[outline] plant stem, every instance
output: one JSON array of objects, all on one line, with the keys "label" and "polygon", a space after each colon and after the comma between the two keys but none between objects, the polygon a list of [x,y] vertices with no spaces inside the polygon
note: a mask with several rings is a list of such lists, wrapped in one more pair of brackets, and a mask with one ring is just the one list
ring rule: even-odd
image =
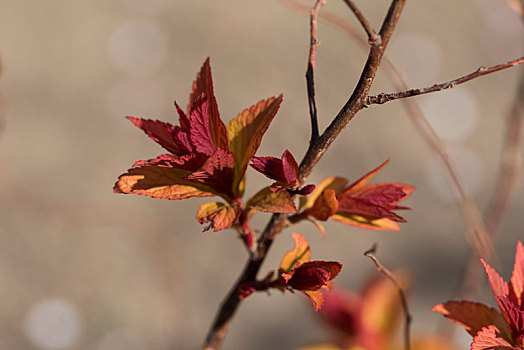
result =
[{"label": "plant stem", "polygon": [[[370,52],[365,66],[358,83],[351,96],[344,106],[326,130],[316,141],[311,142],[305,155],[300,164],[299,182],[302,184],[331,144],[349,122],[362,107],[364,103],[390,38],[399,19],[406,0],[392,0],[387,14],[384,20],[377,40],[371,43]],[[203,349],[208,350],[216,350],[220,348],[236,310],[240,304],[238,289],[244,282],[256,281],[256,276],[276,235],[286,227],[286,214],[274,214],[259,238],[256,253],[250,256],[239,278],[224,300],[218,312],[214,322],[206,338]]]}]

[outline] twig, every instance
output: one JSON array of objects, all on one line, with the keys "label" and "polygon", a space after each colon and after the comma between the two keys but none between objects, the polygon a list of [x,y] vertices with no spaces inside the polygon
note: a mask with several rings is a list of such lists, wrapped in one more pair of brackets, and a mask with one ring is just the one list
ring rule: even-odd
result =
[{"label": "twig", "polygon": [[331,123],[320,137],[316,143],[311,143],[299,167],[299,182],[302,184],[307,177],[334,140],[363,106],[387,46],[392,35],[406,1],[407,0],[393,0],[381,27],[376,41],[370,43],[370,51],[364,68],[358,83],[349,99]]},{"label": "twig", "polygon": [[398,292],[401,302],[405,316],[404,338],[405,346],[405,350],[410,350],[410,327],[412,319],[409,309],[405,292],[400,284],[393,274],[387,268],[383,266],[380,262],[373,254],[376,254],[378,246],[378,243],[374,243],[372,247],[365,252],[364,255],[372,260],[375,264],[378,270],[384,274],[394,285]]},{"label": "twig", "polygon": [[369,23],[365,17],[355,4],[354,4],[352,0],[343,0],[352,11],[353,12],[364,29],[368,37],[368,41],[370,42],[374,42],[377,40],[377,36],[375,32],[371,27]]},{"label": "twig", "polygon": [[[465,187],[459,174],[452,160],[449,155],[444,143],[433,128],[424,115],[418,104],[412,99],[400,99],[412,123],[431,149],[435,152],[441,161],[451,181],[455,195],[465,223],[467,226],[468,236],[476,252],[477,256],[483,256],[489,261],[494,259],[493,245],[488,234],[476,203]],[[319,19],[347,34],[349,36],[355,40],[364,48],[368,48],[368,44],[364,38],[347,21],[340,17],[323,11],[319,16]],[[387,68],[389,72],[388,76],[395,87],[400,90],[407,90],[408,86],[402,74],[385,55],[383,59],[384,64],[383,67]],[[281,0],[295,10],[303,13],[307,10],[303,4],[298,0]]]},{"label": "twig", "polygon": [[317,39],[317,17],[321,6],[324,5],[326,0],[317,0],[310,13],[310,45],[308,62],[306,76],[308,99],[311,123],[311,138],[310,142],[315,142],[319,137],[319,133],[317,113],[317,109],[315,100],[314,77],[314,72],[316,61],[316,48],[318,44]]},{"label": "twig", "polygon": [[[299,176],[299,182],[302,184],[331,144],[358,111],[362,108],[390,38],[398,21],[406,0],[392,0],[387,14],[384,20],[379,35],[382,40],[371,43],[370,52],[365,66],[357,85],[348,101],[323,134],[314,142],[310,143],[308,149],[301,162]],[[273,214],[265,229],[259,237],[256,252],[250,256],[241,275],[224,300],[218,312],[215,320],[208,334],[203,348],[207,350],[215,350],[220,348],[233,316],[241,301],[239,297],[239,287],[245,283],[256,280],[256,276],[276,235],[282,231],[286,224],[286,216],[282,214]]]},{"label": "twig", "polygon": [[372,104],[383,104],[387,102],[399,99],[416,96],[439,91],[451,88],[479,77],[524,63],[524,57],[520,57],[520,58],[513,60],[487,68],[483,67],[478,68],[475,72],[469,74],[453,80],[439,84],[435,84],[430,87],[414,89],[393,93],[381,93],[377,95],[367,97],[365,104],[366,107]]}]

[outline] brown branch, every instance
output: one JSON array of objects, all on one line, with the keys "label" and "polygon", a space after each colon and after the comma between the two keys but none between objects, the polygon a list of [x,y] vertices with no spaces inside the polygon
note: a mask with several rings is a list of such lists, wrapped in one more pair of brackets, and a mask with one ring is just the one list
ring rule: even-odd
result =
[{"label": "brown branch", "polygon": [[300,165],[299,172],[299,180],[302,184],[304,181],[335,139],[346,126],[349,122],[363,106],[387,46],[398,21],[406,0],[393,0],[390,6],[379,33],[377,40],[371,43],[369,55],[358,83],[349,99],[331,123],[320,137],[316,143],[311,143]]},{"label": "brown branch", "polygon": [[[468,235],[475,250],[477,255],[485,257],[488,261],[493,259],[494,256],[493,245],[485,227],[480,211],[474,200],[465,187],[459,174],[452,160],[449,155],[444,143],[433,128],[424,115],[418,104],[412,99],[400,99],[412,123],[429,147],[436,153],[443,165],[451,181],[456,198],[467,228]],[[319,19],[345,33],[360,44],[362,48],[368,48],[368,42],[347,21],[340,17],[323,11],[319,16]],[[384,55],[383,62],[385,67],[388,71],[388,76],[395,87],[400,90],[407,90],[408,86],[400,70]],[[299,0],[281,0],[296,11],[305,12],[305,6]]]},{"label": "brown branch", "polygon": [[317,109],[315,100],[314,77],[314,71],[316,60],[316,48],[318,44],[317,39],[317,17],[321,6],[324,5],[326,0],[317,0],[313,8],[310,13],[310,42],[309,55],[306,76],[307,90],[311,124],[311,138],[310,142],[316,141],[319,137],[319,133],[317,113]]},{"label": "brown branch", "polygon": [[[302,184],[331,144],[358,111],[362,108],[384,53],[398,21],[406,0],[392,0],[387,14],[383,22],[379,35],[381,39],[371,43],[371,47],[367,61],[358,83],[350,98],[323,134],[315,142],[311,142],[306,153],[301,161],[299,179]],[[274,214],[259,238],[256,252],[250,256],[241,275],[224,300],[218,312],[214,322],[208,334],[203,348],[207,350],[215,350],[220,348],[233,316],[241,302],[239,295],[239,287],[247,282],[256,281],[256,276],[276,235],[282,231],[286,224],[286,216],[282,214]]]},{"label": "brown branch", "polygon": [[409,309],[405,292],[400,284],[393,274],[387,268],[383,266],[380,262],[373,254],[376,254],[378,246],[378,243],[374,243],[372,247],[365,252],[364,255],[372,260],[375,264],[378,270],[384,274],[393,284],[398,291],[401,302],[405,316],[404,338],[405,346],[405,350],[410,350],[410,327],[412,319]]},{"label": "brown branch", "polygon": [[524,63],[524,57],[520,57],[520,58],[509,61],[503,64],[499,64],[488,68],[484,67],[480,67],[474,72],[453,80],[439,84],[432,85],[431,87],[412,89],[394,93],[381,93],[377,95],[367,97],[365,104],[366,107],[372,104],[383,104],[387,102],[399,99],[416,96],[439,91],[451,88],[479,77]]},{"label": "brown branch", "polygon": [[373,29],[371,27],[369,23],[365,17],[355,4],[354,4],[352,0],[343,0],[352,11],[353,12],[364,29],[368,37],[368,41],[371,43],[377,41],[377,35]]}]

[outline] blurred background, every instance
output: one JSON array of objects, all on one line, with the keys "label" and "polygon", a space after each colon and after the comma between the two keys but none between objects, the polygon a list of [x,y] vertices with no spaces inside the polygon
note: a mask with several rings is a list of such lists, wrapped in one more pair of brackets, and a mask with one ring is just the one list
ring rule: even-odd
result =
[{"label": "blurred background", "polygon": [[[124,118],[128,115],[175,122],[174,100],[185,107],[194,78],[205,58],[210,56],[217,99],[222,117],[226,123],[240,111],[263,98],[284,93],[284,102],[257,154],[279,156],[286,147],[300,160],[307,146],[310,132],[305,80],[309,35],[308,19],[277,0],[125,0],[60,1],[1,0],[0,7],[0,53],[2,68],[0,87],[0,349],[91,349],[96,350],[199,349],[220,303],[241,270],[247,255],[233,231],[204,232],[194,218],[202,200],[171,201],[111,193],[115,180],[138,159],[151,159],[164,151]],[[362,110],[332,146],[309,179],[314,184],[330,174],[356,179],[391,156],[391,161],[375,180],[413,184],[418,189],[406,204],[414,209],[401,213],[408,221],[399,232],[371,232],[328,222],[326,240],[311,224],[301,224],[280,235],[261,272],[277,268],[283,253],[292,247],[291,231],[300,232],[310,240],[314,259],[337,260],[345,264],[337,283],[357,290],[375,268],[362,254],[376,241],[380,242],[379,258],[391,269],[406,269],[412,276],[411,302],[415,333],[435,332],[442,317],[428,311],[434,304],[455,297],[470,249],[465,234],[466,228],[438,160],[411,123],[399,101]],[[520,18],[501,0],[423,1],[409,1],[386,54],[402,69],[410,86],[419,87],[452,79],[484,67],[522,56],[524,39]],[[498,173],[506,119],[514,99],[522,67],[518,67],[484,77],[450,90],[416,99],[447,146],[465,182],[484,213],[492,197]],[[252,296],[242,305],[226,339],[224,349],[291,349],[323,338],[324,332],[305,296],[274,292],[270,297],[262,293]],[[348,99],[368,54],[344,33],[320,23],[316,81],[320,125],[323,129]],[[517,237],[524,238],[524,189],[520,185],[496,245],[502,274],[509,279]],[[356,1],[375,28],[379,27],[390,1]],[[322,9],[345,18],[357,28],[358,24],[343,2],[332,0]],[[379,71],[372,93],[394,91],[384,71]],[[269,182],[259,174],[248,173],[248,195]],[[493,304],[483,277],[481,300]],[[470,338],[461,329],[458,341],[466,346]],[[261,229],[269,215],[258,215],[255,221]]]}]

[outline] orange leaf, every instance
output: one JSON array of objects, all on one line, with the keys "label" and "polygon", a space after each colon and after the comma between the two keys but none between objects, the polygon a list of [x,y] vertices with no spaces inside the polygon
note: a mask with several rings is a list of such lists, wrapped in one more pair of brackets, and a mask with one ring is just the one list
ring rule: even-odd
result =
[{"label": "orange leaf", "polygon": [[346,191],[359,189],[366,185],[378,172],[379,171],[390,161],[389,157],[386,161],[376,168],[366,174],[349,186],[346,190]]},{"label": "orange leaf", "polygon": [[338,203],[334,189],[325,189],[318,197],[315,202],[311,208],[307,210],[307,214],[312,216],[318,220],[325,221],[337,212],[338,208]]},{"label": "orange leaf", "polygon": [[298,233],[291,233],[295,244],[294,248],[286,253],[283,258],[280,265],[280,270],[284,272],[288,272],[292,270],[298,264],[302,264],[311,260],[311,253],[309,244],[305,237],[304,237]]},{"label": "orange leaf", "polygon": [[387,218],[383,218],[371,220],[358,215],[354,215],[346,213],[338,213],[330,217],[334,220],[344,224],[366,229],[371,230],[384,230],[399,231],[400,229],[397,223],[392,220]]},{"label": "orange leaf", "polygon": [[229,141],[229,147],[235,158],[235,179],[233,185],[233,191],[238,191],[238,195],[241,196],[244,190],[243,181],[247,166],[250,159],[254,156],[260,145],[263,136],[277,112],[282,101],[282,94],[278,98],[272,97],[266,100],[262,100],[249,108],[241,112],[236,118],[231,121],[227,127],[227,133]]},{"label": "orange leaf", "polygon": [[312,302],[314,306],[315,311],[316,311],[320,310],[323,304],[324,300],[324,296],[322,291],[318,290],[314,291],[302,291]]},{"label": "orange leaf", "polygon": [[231,227],[238,217],[239,213],[238,207],[237,209],[227,204],[219,202],[209,202],[201,205],[199,210],[197,214],[197,220],[202,224],[206,222],[210,222],[210,225],[203,230],[205,231],[207,230],[212,227],[215,232]]},{"label": "orange leaf", "polygon": [[484,328],[475,336],[471,345],[471,350],[491,350],[512,349],[516,350],[518,348],[514,347],[500,336],[500,331],[494,326],[490,325],[490,326]]},{"label": "orange leaf", "polygon": [[174,200],[179,200],[194,197],[208,197],[217,195],[214,189],[205,185],[182,179],[190,173],[186,170],[168,167],[152,166],[131,168],[128,172],[120,176],[114,187],[114,192],[130,194],[130,193],[148,196],[155,198],[160,198]]},{"label": "orange leaf", "polygon": [[447,302],[436,305],[430,310],[432,311],[440,313],[451,320],[460,325],[463,326],[470,335],[475,336],[483,328],[494,324],[498,329],[505,330],[509,333],[509,331],[501,314],[496,310],[481,303],[466,301],[449,301]]},{"label": "orange leaf", "polygon": [[296,213],[297,211],[294,202],[291,197],[289,193],[285,191],[279,192],[272,192],[268,186],[260,191],[251,198],[246,205],[246,211],[253,210],[264,212],[279,213]]},{"label": "orange leaf", "polygon": [[343,178],[339,177],[328,177],[320,182],[315,188],[314,191],[306,198],[308,199],[302,198],[306,201],[301,203],[301,207],[304,207],[305,210],[312,207],[317,199],[325,189],[332,189],[337,193],[341,191],[347,184],[347,180]]}]

